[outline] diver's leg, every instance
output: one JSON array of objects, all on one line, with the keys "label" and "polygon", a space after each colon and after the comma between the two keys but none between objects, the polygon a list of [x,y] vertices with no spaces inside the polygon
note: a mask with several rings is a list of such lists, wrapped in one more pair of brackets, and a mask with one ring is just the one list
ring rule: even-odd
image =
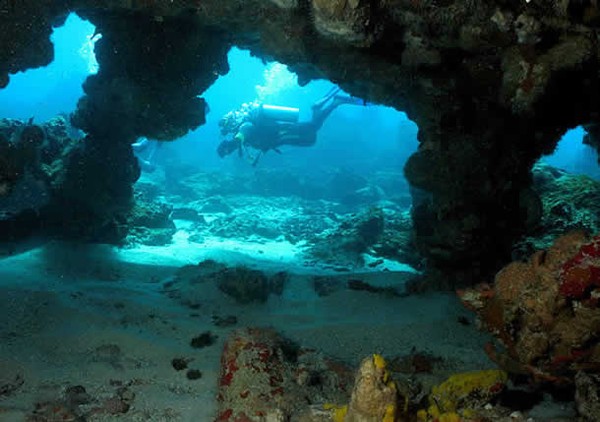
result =
[{"label": "diver's leg", "polygon": [[357,105],[366,106],[371,104],[367,102],[367,101],[358,97],[351,96],[347,95],[343,94],[345,95],[335,95],[334,100],[334,102],[338,102],[338,105],[344,104]]},{"label": "diver's leg", "polygon": [[334,97],[334,100],[324,107],[317,109],[313,109],[312,117],[309,123],[313,126],[315,132],[321,128],[325,121],[329,116],[339,105],[343,104],[343,102],[337,101]]},{"label": "diver's leg", "polygon": [[333,99],[330,103],[325,106],[321,108],[313,108],[313,114],[310,123],[315,127],[315,131],[318,131],[322,126],[324,122],[333,111],[339,106],[345,104],[357,105],[361,105],[366,106],[367,102],[357,97],[350,96],[346,95],[338,95],[337,93],[339,89],[333,95]]}]

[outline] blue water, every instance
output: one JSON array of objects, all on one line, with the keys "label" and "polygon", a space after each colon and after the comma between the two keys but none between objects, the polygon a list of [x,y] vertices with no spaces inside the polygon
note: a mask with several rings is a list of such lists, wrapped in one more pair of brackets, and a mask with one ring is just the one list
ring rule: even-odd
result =
[{"label": "blue water", "polygon": [[596,151],[591,147],[582,142],[585,132],[582,127],[578,127],[568,131],[562,138],[553,154],[542,158],[541,161],[553,166],[563,169],[570,173],[587,175],[600,181],[600,167],[598,164],[598,157]]}]

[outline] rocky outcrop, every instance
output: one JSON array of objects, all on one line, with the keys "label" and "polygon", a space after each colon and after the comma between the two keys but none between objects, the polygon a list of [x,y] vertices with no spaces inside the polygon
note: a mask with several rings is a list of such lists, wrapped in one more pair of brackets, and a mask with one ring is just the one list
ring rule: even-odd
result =
[{"label": "rocky outcrop", "polygon": [[[405,171],[415,190],[415,242],[432,267],[463,280],[494,269],[507,259],[510,244],[531,225],[539,201],[530,190],[529,169],[541,154],[552,150],[563,131],[578,124],[598,124],[598,50],[596,32],[600,14],[595,1],[562,1],[378,0],[297,1],[293,0],[198,0],[36,1],[7,1],[0,22],[4,29],[0,39],[0,85],[6,85],[8,74],[48,63],[53,56],[48,38],[52,24],[59,24],[69,9],[89,18],[104,36],[96,46],[101,73],[88,79],[75,121],[95,138],[105,139],[110,127],[112,143],[130,143],[134,137],[144,135],[170,141],[203,122],[203,102],[196,97],[227,69],[223,56],[230,44],[248,48],[256,55],[288,64],[304,83],[315,78],[329,78],[354,95],[403,110],[419,125],[420,148]],[[109,125],[118,114],[120,127]],[[119,165],[128,165],[124,154]],[[492,244],[499,253],[489,254]]]}]

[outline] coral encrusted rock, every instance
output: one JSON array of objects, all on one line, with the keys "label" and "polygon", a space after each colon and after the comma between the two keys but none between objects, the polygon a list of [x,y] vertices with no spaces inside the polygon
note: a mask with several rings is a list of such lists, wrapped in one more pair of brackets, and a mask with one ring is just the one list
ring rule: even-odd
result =
[{"label": "coral encrusted rock", "polygon": [[305,349],[269,329],[253,328],[235,330],[225,344],[221,358],[218,400],[219,408],[217,420],[223,422],[245,421],[252,422],[296,420],[315,420],[313,419],[298,419],[308,411],[309,406],[318,404],[324,401],[333,402],[347,400],[349,387],[351,383],[351,371],[342,365],[320,355],[313,350]]},{"label": "coral encrusted rock", "polygon": [[600,236],[591,238],[582,232],[572,232],[557,239],[549,249],[536,252],[527,262],[512,262],[496,275],[493,285],[483,285],[459,292],[463,303],[469,308],[475,311],[483,323],[502,343],[504,351],[497,350],[490,344],[485,349],[493,360],[508,372],[530,375],[534,380],[561,383],[573,383],[576,372],[593,373],[600,369]]},{"label": "coral encrusted rock", "polygon": [[386,361],[379,355],[374,355],[363,360],[358,371],[347,412],[343,422],[395,422],[398,411],[398,392],[395,384],[386,368]]}]

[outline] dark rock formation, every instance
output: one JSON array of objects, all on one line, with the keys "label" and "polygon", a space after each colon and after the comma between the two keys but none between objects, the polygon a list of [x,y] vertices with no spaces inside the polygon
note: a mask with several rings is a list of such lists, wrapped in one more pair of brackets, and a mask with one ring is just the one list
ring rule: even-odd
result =
[{"label": "dark rock formation", "polygon": [[102,38],[96,42],[95,52],[101,68],[98,73],[89,77],[84,84],[85,95],[80,101],[73,119],[75,125],[97,137],[108,136],[128,143],[142,136],[159,140],[173,140],[200,126],[205,120],[205,101],[197,96],[210,86],[219,75],[227,72],[226,54],[230,46],[219,33],[202,28],[196,21],[189,18],[166,18],[160,20],[142,13],[123,14],[89,11],[83,15],[96,25],[97,32],[102,34]]},{"label": "dark rock formation", "polygon": [[78,140],[69,137],[70,126],[63,116],[58,116],[39,126],[18,120],[4,119],[0,120],[0,136],[4,139],[0,146],[3,150],[2,157],[8,165],[1,167],[4,171],[0,176],[0,186],[6,186],[6,192],[0,195],[0,230],[2,234],[1,241],[14,240],[34,233],[97,242],[159,244],[169,243],[176,228],[170,218],[171,208],[159,203],[146,200],[140,196],[132,199],[132,185],[139,176],[139,170],[129,145],[105,143],[104,148],[99,147],[100,141],[89,142],[89,138]]},{"label": "dark rock formation", "polygon": [[598,155],[598,161],[600,164],[600,124],[589,124],[585,126],[586,134],[584,138],[583,142],[588,145],[595,149]]},{"label": "dark rock formation", "polygon": [[50,63],[54,57],[53,47],[50,38],[53,26],[59,26],[63,24],[67,15],[66,1],[42,0],[44,1],[28,0],[21,1],[15,0],[7,0],[0,3],[0,21],[3,29],[0,35],[0,87],[5,87],[9,81],[9,75],[31,68],[41,67]]},{"label": "dark rock formation", "polygon": [[[85,83],[86,96],[82,99],[74,121],[88,132],[101,157],[111,148],[116,166],[132,166],[130,156],[117,144],[127,144],[140,135],[170,140],[203,123],[203,102],[196,98],[226,68],[224,55],[230,44],[248,48],[256,55],[291,65],[303,83],[315,78],[328,78],[356,96],[402,109],[419,125],[420,148],[407,165],[406,176],[415,188],[415,242],[432,267],[467,278],[477,278],[507,259],[511,243],[534,222],[538,200],[530,189],[530,167],[543,152],[550,152],[565,129],[581,124],[599,124],[598,89],[599,55],[596,34],[600,14],[595,1],[439,0],[328,0],[213,0],[21,1],[8,0],[0,17],[0,86],[5,85],[10,73],[49,63],[53,54],[48,39],[52,24],[61,22],[68,10],[89,18],[104,36],[96,48],[101,71]],[[123,186],[132,179],[123,177]]]}]

